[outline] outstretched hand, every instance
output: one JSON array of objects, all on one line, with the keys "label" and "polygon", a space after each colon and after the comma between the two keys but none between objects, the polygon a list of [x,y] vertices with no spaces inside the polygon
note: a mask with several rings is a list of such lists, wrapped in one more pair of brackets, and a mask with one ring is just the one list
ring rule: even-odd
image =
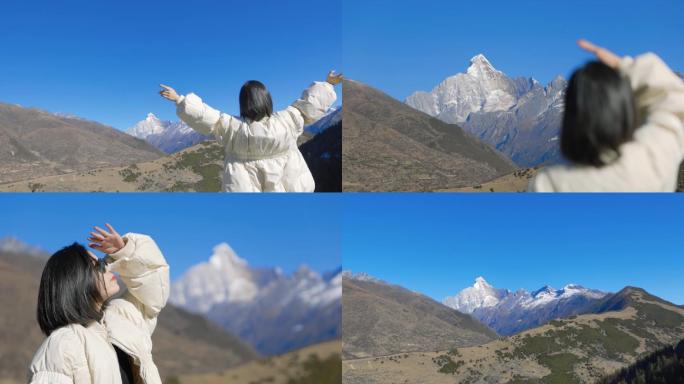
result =
[{"label": "outstretched hand", "polygon": [[176,91],[171,87],[163,84],[159,84],[162,89],[159,93],[161,96],[171,101],[175,102],[180,98]]},{"label": "outstretched hand", "polygon": [[91,236],[88,239],[89,243],[89,247],[97,250],[106,254],[112,254],[117,252],[125,246],[126,242],[108,222],[105,226],[106,226],[109,232],[99,227],[95,226],[93,232],[89,232]]},{"label": "outstretched hand", "polygon": [[594,54],[600,61],[609,66],[613,68],[617,68],[619,64],[621,58],[612,52],[605,48],[596,45],[584,39],[580,39],[577,43],[583,49]]},{"label": "outstretched hand", "polygon": [[336,85],[343,81],[343,75],[341,74],[336,74],[334,70],[332,70],[328,73],[326,81],[332,85]]}]

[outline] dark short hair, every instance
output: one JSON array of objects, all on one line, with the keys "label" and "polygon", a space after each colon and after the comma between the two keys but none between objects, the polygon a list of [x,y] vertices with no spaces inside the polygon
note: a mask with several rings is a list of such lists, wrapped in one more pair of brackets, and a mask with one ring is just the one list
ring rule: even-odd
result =
[{"label": "dark short hair", "polygon": [[637,114],[634,98],[628,78],[624,77],[616,70],[598,61],[592,61],[575,71],[569,81],[565,96],[565,110],[562,123],[560,142],[561,151],[565,158],[575,163],[600,167],[606,164],[606,160],[601,154],[607,151],[611,151],[619,156],[619,145],[631,140],[636,126]]},{"label": "dark short hair", "polygon": [[242,87],[239,94],[240,112],[241,117],[253,121],[258,121],[267,116],[271,116],[273,113],[273,105],[271,95],[264,84],[255,80],[249,80]]},{"label": "dark short hair", "polygon": [[94,261],[84,246],[77,243],[63,248],[52,255],[48,260],[43,270],[38,294],[37,319],[40,327],[44,334],[49,336],[56,329],[71,324],[79,324],[86,326],[94,321],[99,321],[102,317],[106,302],[100,292],[98,284],[104,278],[98,272]]}]

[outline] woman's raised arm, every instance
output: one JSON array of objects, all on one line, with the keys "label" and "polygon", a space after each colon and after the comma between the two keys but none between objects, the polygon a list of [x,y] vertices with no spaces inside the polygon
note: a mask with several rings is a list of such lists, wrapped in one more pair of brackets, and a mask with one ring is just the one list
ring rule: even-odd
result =
[{"label": "woman's raised arm", "polygon": [[111,225],[107,224],[108,231],[95,227],[97,232],[91,233],[90,242],[90,247],[106,253],[112,271],[119,274],[121,279],[127,287],[129,294],[143,306],[145,316],[149,318],[155,317],[166,304],[169,294],[169,267],[162,253],[152,238],[142,234],[129,233],[121,237]]}]

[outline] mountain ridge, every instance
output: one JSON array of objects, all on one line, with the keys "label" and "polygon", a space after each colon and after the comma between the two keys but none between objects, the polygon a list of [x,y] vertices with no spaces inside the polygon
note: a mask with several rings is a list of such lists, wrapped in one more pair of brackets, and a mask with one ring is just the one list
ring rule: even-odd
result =
[{"label": "mountain ridge", "polygon": [[455,295],[446,298],[441,302],[450,307],[473,316],[502,335],[511,335],[527,329],[534,328],[556,318],[595,312],[594,307],[610,294],[596,290],[588,289],[576,284],[567,284],[561,289],[555,289],[547,285],[537,290],[530,292],[524,289],[513,291],[506,289],[497,289],[487,283],[484,278],[478,277],[472,287],[465,288]]},{"label": "mountain ridge", "polygon": [[190,268],[179,278],[172,283],[170,302],[193,312],[201,314],[250,343],[260,353],[271,355],[282,353],[312,344],[340,337],[341,298],[342,294],[340,268],[323,276],[302,264],[293,274],[286,275],[278,268],[253,268],[226,243],[215,246],[209,261],[199,263]]}]

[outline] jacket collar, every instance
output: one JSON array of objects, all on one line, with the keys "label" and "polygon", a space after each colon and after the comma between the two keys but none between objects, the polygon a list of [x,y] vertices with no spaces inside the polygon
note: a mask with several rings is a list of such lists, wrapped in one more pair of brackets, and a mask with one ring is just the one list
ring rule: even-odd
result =
[{"label": "jacket collar", "polygon": [[109,334],[107,329],[104,324],[103,320],[99,320],[101,321],[94,321],[89,324],[86,328],[91,331],[97,334],[101,337],[106,341],[109,341]]}]

